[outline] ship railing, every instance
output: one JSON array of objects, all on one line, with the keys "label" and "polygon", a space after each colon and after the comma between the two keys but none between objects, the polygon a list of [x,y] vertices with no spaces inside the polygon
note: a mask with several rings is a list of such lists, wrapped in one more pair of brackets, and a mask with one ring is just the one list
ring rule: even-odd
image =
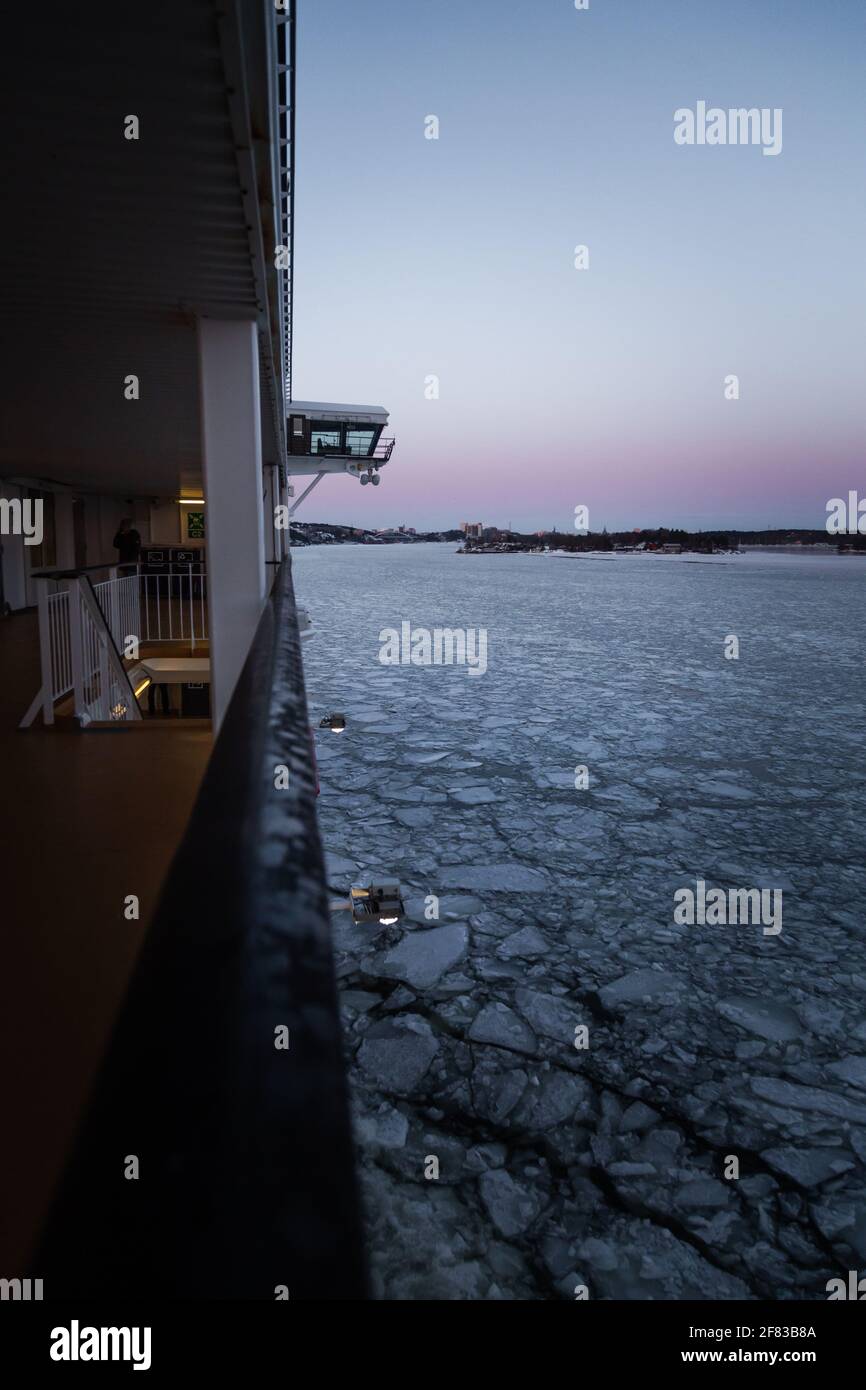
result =
[{"label": "ship railing", "polygon": [[394,437],[389,437],[385,438],[380,438],[375,447],[372,457],[377,460],[382,461],[386,461],[390,458],[396,442]]},{"label": "ship railing", "polygon": [[[171,573],[148,573],[139,563],[133,566],[97,566],[70,571],[53,571],[36,576],[41,678],[40,689],[19,726],[28,728],[41,710],[45,725],[54,724],[54,704],[72,694],[75,713],[83,723],[125,720],[140,718],[136,699],[129,700],[129,679],[121,679],[117,663],[125,672],[124,659],[137,660],[142,643],[184,643],[193,651],[209,638],[205,570],[197,565],[173,565]],[[90,576],[106,572],[109,577],[93,583]]]},{"label": "ship railing", "polygon": [[366,459],[372,462],[385,462],[391,457],[396,441],[394,437],[382,438],[378,440],[371,452],[369,445],[331,444],[320,442],[312,452],[312,457],[331,458],[329,457]]},{"label": "ship railing", "polygon": [[195,651],[196,644],[208,640],[208,622],[206,570],[197,564],[173,563],[165,573],[154,573],[139,565],[141,624],[138,629],[142,642],[185,642]]}]

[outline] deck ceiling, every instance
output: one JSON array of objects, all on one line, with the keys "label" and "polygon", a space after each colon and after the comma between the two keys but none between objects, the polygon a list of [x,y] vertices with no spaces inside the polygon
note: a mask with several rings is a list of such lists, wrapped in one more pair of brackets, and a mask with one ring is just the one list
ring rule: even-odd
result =
[{"label": "deck ceiling", "polygon": [[[232,115],[218,10],[232,12],[232,0],[153,0],[129,6],[90,0],[86,5],[20,6],[4,43],[3,179],[7,210],[0,266],[0,333],[3,345],[0,475],[50,478],[83,489],[158,497],[201,486],[196,315],[257,319],[263,352],[263,442],[265,461],[276,458],[277,443],[269,395],[278,389],[271,365],[267,309],[259,280]],[[257,64],[256,82],[267,84],[267,65],[250,42],[245,70]],[[124,399],[124,378],[130,373],[140,377],[140,401]],[[140,118],[140,140],[124,139],[124,120],[130,114]]]}]

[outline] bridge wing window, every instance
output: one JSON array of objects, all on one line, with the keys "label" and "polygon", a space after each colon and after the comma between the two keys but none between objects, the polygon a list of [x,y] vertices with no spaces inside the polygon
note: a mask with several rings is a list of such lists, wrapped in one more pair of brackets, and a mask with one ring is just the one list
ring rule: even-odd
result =
[{"label": "bridge wing window", "polygon": [[369,457],[372,453],[376,432],[374,426],[348,427],[346,436],[347,442],[347,450],[352,456]]},{"label": "bridge wing window", "polygon": [[311,451],[314,455],[319,454],[339,454],[343,452],[341,445],[341,430],[339,425],[335,425],[331,422],[313,421],[311,428]]}]

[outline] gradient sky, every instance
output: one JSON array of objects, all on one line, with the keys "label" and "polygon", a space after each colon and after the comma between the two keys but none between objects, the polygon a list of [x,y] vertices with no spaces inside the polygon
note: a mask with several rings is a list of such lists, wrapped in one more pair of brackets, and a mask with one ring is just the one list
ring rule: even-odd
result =
[{"label": "gradient sky", "polygon": [[[866,20],[864,0],[593,0],[585,13],[567,0],[299,0],[294,374],[296,397],[376,403],[388,407],[398,446],[377,490],[327,478],[299,516],[364,525],[454,526],[464,519],[525,529],[573,529],[574,506],[589,505],[591,526],[822,526],[828,498],[866,487],[864,459],[864,178],[866,127],[862,97]],[[680,147],[673,142],[674,111],[703,100],[713,107],[783,107],[784,147],[776,159],[753,147]],[[572,268],[577,243],[590,246],[590,271]],[[724,400],[724,377],[740,376],[741,400]],[[424,399],[425,376],[440,376],[440,400]],[[440,117],[440,140],[424,139],[426,115]]]}]

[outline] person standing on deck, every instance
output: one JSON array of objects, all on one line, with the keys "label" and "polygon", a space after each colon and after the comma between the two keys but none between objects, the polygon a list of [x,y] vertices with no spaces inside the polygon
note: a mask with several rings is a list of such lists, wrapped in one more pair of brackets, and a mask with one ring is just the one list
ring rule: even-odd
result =
[{"label": "person standing on deck", "polygon": [[126,517],[121,520],[119,528],[113,540],[113,545],[118,551],[118,561],[120,566],[135,566],[138,561],[141,548],[141,538],[139,533],[132,525],[131,518]]}]

